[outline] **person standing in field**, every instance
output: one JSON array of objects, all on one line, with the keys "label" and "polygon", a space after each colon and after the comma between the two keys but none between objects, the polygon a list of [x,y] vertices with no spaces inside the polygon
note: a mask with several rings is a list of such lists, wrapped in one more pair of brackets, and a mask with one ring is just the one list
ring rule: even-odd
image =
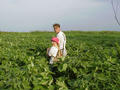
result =
[{"label": "person standing in field", "polygon": [[50,60],[49,59],[49,64],[53,64],[53,63],[58,61],[57,57],[60,49],[59,48],[59,39],[57,37],[53,37],[51,40],[52,46],[51,47],[47,49],[47,56],[48,56]]},{"label": "person standing in field", "polygon": [[56,34],[56,36],[59,40],[59,47],[61,52],[61,56],[65,57],[67,55],[66,44],[66,38],[65,34],[61,31],[60,26],[60,24],[54,24],[53,27]]}]

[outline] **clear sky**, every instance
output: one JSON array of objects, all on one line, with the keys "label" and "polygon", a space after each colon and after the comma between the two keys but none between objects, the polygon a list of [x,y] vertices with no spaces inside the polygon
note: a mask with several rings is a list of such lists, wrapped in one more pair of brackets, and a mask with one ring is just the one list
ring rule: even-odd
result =
[{"label": "clear sky", "polygon": [[[120,28],[117,24],[114,18],[114,16],[111,5],[110,0],[0,0],[0,30],[5,31],[10,31],[23,32],[37,30],[49,30],[49,31],[53,30],[52,25],[52,24],[56,23],[60,23],[62,27],[62,30],[120,30]],[[120,16],[120,8],[119,6],[119,10],[118,15]],[[119,16],[119,21],[120,19],[120,18]]]}]

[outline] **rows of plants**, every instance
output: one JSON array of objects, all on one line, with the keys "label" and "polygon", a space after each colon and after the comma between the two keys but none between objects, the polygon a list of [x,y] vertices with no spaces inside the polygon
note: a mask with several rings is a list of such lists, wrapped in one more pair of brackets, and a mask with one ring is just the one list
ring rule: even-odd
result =
[{"label": "rows of plants", "polygon": [[91,33],[85,32],[65,32],[67,37],[67,45],[66,47],[68,51],[68,56],[64,59],[60,59],[60,62],[56,63],[52,65],[49,65],[49,60],[46,56],[46,49],[51,46],[50,38],[55,35],[54,33],[44,32],[33,32],[31,33],[0,33],[0,90],[119,90],[120,84],[120,32],[119,34],[115,32],[89,32]]}]

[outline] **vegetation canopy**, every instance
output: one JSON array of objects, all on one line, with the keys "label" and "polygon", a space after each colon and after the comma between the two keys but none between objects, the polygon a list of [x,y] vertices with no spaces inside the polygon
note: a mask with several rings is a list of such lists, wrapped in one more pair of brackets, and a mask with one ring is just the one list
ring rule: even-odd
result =
[{"label": "vegetation canopy", "polygon": [[120,86],[120,32],[109,32],[105,31],[97,32],[88,32],[72,31],[69,31],[65,32],[67,39],[67,43],[66,47],[68,52],[68,56],[63,60],[63,59],[58,63],[52,64],[54,65],[49,65],[49,62],[47,57],[46,56],[46,49],[51,46],[51,37],[55,36],[56,35],[52,32],[36,32],[22,33],[18,33],[0,32],[0,90],[5,90],[3,89],[10,90],[81,90],[118,90]]}]

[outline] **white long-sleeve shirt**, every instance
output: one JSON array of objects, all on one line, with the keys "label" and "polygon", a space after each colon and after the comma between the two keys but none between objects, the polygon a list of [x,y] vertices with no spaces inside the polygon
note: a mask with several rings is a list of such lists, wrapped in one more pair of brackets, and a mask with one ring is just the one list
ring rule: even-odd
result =
[{"label": "white long-sleeve shirt", "polygon": [[56,57],[58,52],[58,48],[54,46],[52,46],[49,51],[48,54],[50,57],[50,62],[48,63],[53,64],[53,61],[55,57]]},{"label": "white long-sleeve shirt", "polygon": [[57,38],[59,39],[59,43],[60,47],[61,50],[65,48],[66,42],[66,38],[65,34],[61,31],[57,34]]},{"label": "white long-sleeve shirt", "polygon": [[57,56],[58,48],[54,46],[52,46],[49,51],[48,54],[50,56],[56,57]]}]

